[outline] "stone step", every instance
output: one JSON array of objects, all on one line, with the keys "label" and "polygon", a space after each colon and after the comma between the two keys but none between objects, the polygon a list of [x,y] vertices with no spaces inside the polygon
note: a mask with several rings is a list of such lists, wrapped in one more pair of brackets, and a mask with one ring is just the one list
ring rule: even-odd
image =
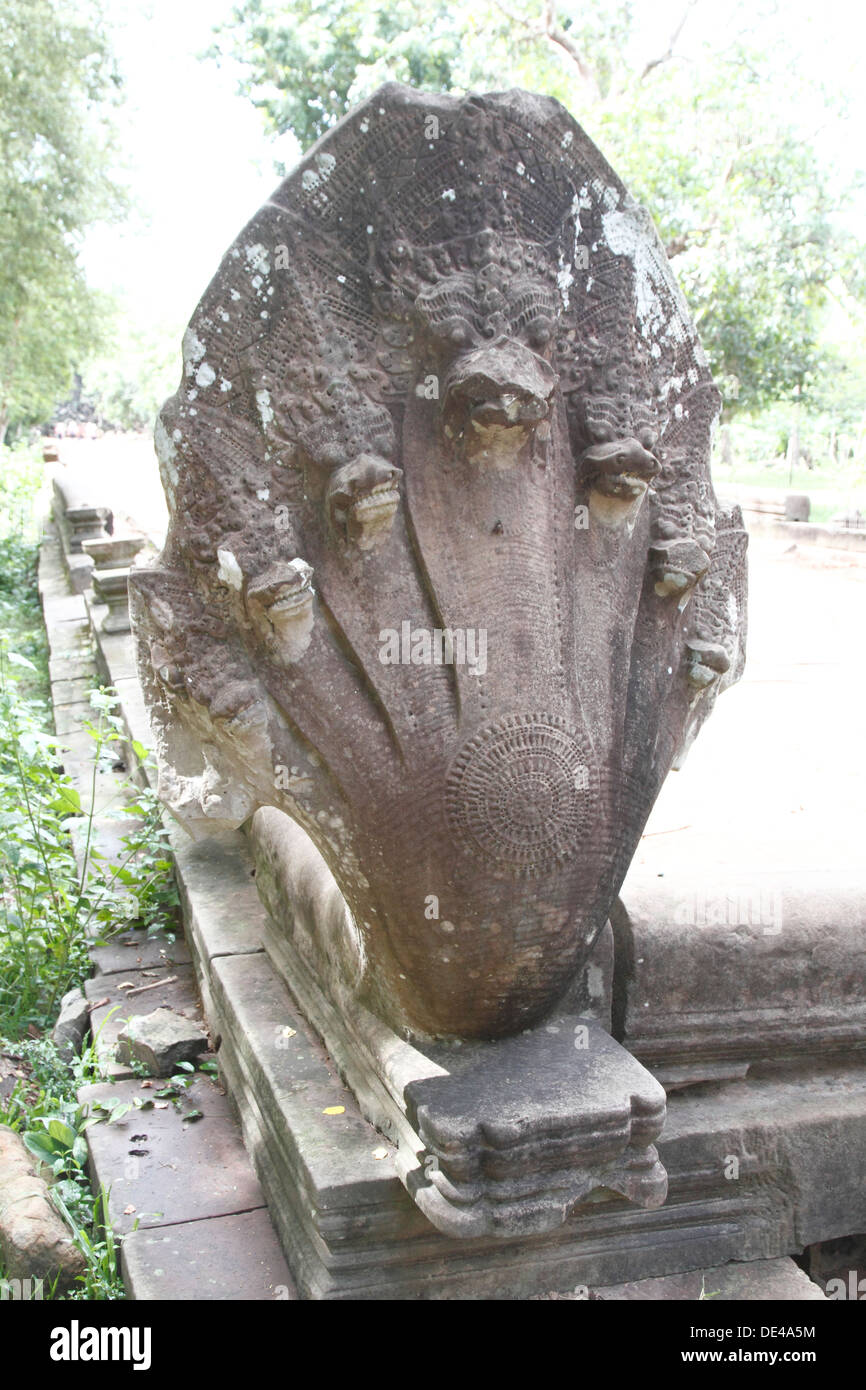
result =
[{"label": "stone step", "polygon": [[124,1278],[130,1298],[139,1300],[218,1301],[297,1300],[298,1294],[265,1207],[243,1213],[136,1231],[126,1237],[122,1249]]},{"label": "stone step", "polygon": [[791,1258],[782,1258],[741,1263],[733,1262],[720,1267],[628,1283],[600,1287],[595,1293],[603,1301],[690,1301],[694,1300],[735,1301],[794,1301],[813,1300],[826,1301],[824,1292]]},{"label": "stone step", "polygon": [[[296,1298],[293,1280],[272,1230],[262,1194],[225,1095],[213,1081],[199,1075],[176,1106],[168,1102],[165,1109],[133,1109],[115,1123],[100,1122],[87,1130],[93,1185],[109,1191],[109,1215],[115,1230],[123,1236],[121,1251],[124,1280],[131,1299],[239,1300]],[[78,1096],[82,1104],[151,1101],[159,1083],[145,1090],[139,1079],[83,1088]]]}]

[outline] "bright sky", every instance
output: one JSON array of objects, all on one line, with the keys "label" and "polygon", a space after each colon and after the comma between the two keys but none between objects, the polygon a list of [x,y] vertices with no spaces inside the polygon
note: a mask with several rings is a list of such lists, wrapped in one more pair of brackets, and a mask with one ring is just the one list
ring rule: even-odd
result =
[{"label": "bright sky", "polygon": [[90,280],[103,289],[119,291],[145,322],[186,322],[234,236],[276,187],[275,158],[293,164],[297,147],[292,139],[277,142],[265,137],[262,117],[248,100],[236,94],[238,71],[198,58],[211,41],[213,27],[231,14],[231,0],[107,0],[106,8],[113,25],[113,44],[125,81],[126,101],[117,118],[126,159],[126,177],[141,210],[124,226],[98,228],[87,238],[85,262]]},{"label": "bright sky", "polygon": [[[231,15],[231,0],[106,0],[114,46],[126,83],[126,104],[119,115],[129,180],[144,214],[121,227],[95,229],[86,242],[85,263],[93,284],[122,293],[132,315],[147,323],[185,323],[231,241],[276,185],[274,159],[293,165],[297,151],[290,137],[276,143],[265,137],[262,117],[249,101],[236,94],[237,71],[198,57],[211,41],[213,27]],[[756,9],[776,10],[763,24],[766,44],[787,36],[812,74],[850,95],[853,115],[846,131],[835,125],[825,133],[829,155],[845,167],[866,163],[861,147],[866,124],[866,87],[862,54],[866,37],[866,10],[846,0],[787,0],[776,7],[751,0],[701,0],[690,14],[677,50],[684,53],[704,39],[733,32],[735,13],[745,11],[753,24]],[[636,11],[645,30],[647,54],[662,53],[683,11],[684,0],[636,0]],[[815,130],[825,119],[819,103],[806,117]]]}]

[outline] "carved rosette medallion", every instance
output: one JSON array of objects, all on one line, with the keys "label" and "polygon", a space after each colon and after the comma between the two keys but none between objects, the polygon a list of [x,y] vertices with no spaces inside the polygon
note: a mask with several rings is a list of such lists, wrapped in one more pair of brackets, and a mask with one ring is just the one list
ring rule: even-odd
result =
[{"label": "carved rosette medallion", "polygon": [[518,877],[530,877],[552,871],[566,863],[577,851],[593,808],[589,754],[574,732],[554,716],[525,714],[506,717],[481,730],[459,752],[445,782],[448,819],[457,844],[467,852],[479,852]]}]

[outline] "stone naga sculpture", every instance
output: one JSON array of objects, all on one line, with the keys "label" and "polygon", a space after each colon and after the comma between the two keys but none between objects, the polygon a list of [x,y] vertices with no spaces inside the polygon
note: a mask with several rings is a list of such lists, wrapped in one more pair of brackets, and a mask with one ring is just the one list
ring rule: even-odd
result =
[{"label": "stone naga sculpture", "polygon": [[[141,674],[158,739],[161,796],[194,834],[242,824],[261,806],[286,811],[321,851],[349,908],[303,949],[322,996],[411,1044],[514,1038],[553,1015],[594,946],[666,773],[744,660],[746,538],[738,510],[722,511],[712,491],[708,456],[720,399],[652,223],[560,104],[521,92],[453,99],[388,84],[326,134],[239,235],[201,301],[184,339],[184,381],[160,414],[156,441],[172,522],[157,566],[132,575]],[[646,1099],[657,1131],[665,1098]],[[379,1067],[388,1046],[370,1043]]]}]

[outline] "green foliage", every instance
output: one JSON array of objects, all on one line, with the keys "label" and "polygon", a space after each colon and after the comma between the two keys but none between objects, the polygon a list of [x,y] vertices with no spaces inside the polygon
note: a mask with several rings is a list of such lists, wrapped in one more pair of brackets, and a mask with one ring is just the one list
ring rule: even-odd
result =
[{"label": "green foliage", "polygon": [[[59,738],[44,731],[45,709],[38,703],[19,696],[14,673],[28,662],[0,642],[0,932],[0,1023],[13,1036],[20,1036],[30,1025],[42,1029],[53,1017],[61,995],[90,974],[88,946],[133,923],[151,930],[174,925],[178,899],[158,804],[152,792],[137,792],[115,812],[129,821],[130,829],[122,838],[123,852],[118,863],[110,863],[95,843],[92,813],[82,815],[81,794],[58,766]],[[121,721],[112,711],[116,696],[94,691],[95,719],[86,726],[94,739],[91,806],[98,772],[112,767],[123,735]],[[69,831],[80,821],[80,866],[73,853]]]},{"label": "green foliage", "polygon": [[110,127],[105,116],[107,106],[118,97],[120,81],[103,37],[100,9],[94,0],[5,0],[0,15],[0,443],[9,424],[39,421],[68,390],[74,366],[91,355],[108,308],[107,301],[88,288],[79,262],[80,234],[95,221],[120,214],[123,198],[106,173],[111,154]]},{"label": "green foliage", "polygon": [[[729,416],[781,399],[808,401],[818,390],[827,365],[821,345],[824,308],[831,292],[866,303],[862,253],[844,224],[859,182],[844,181],[820,154],[798,110],[815,111],[815,90],[781,31],[772,47],[745,28],[698,45],[684,62],[677,55],[681,31],[657,37],[658,50],[642,54],[637,8],[629,3],[481,0],[471,7],[407,0],[386,7],[373,0],[244,0],[218,34],[213,55],[231,54],[244,68],[244,88],[275,132],[292,131],[304,147],[328,129],[348,108],[390,77],[434,91],[500,90],[515,85],[556,96],[568,106],[654,217],[701,332]],[[820,93],[829,120],[840,115],[836,94]]]},{"label": "green foliage", "polygon": [[65,1296],[72,1301],[117,1300],[125,1297],[118,1261],[119,1238],[114,1235],[108,1216],[107,1195],[103,1189],[94,1197],[86,1170],[87,1160],[86,1130],[102,1117],[90,1114],[77,1100],[77,1090],[83,1085],[101,1079],[94,1047],[68,1064],[48,1039],[15,1043],[0,1041],[0,1045],[18,1064],[23,1073],[6,1102],[0,1105],[0,1121],[20,1133],[29,1152],[38,1160],[51,1185],[51,1198],[86,1260],[86,1269],[77,1286]]},{"label": "green foliage", "polygon": [[66,826],[77,793],[56,768],[57,737],[44,731],[45,709],[41,704],[18,696],[14,672],[28,662],[4,643],[0,647],[0,882],[0,1018],[14,1035],[47,1021],[67,983],[82,979],[88,973],[85,939],[77,927],[78,876]]},{"label": "green foliage", "polygon": [[777,488],[781,495],[793,490],[809,493],[811,504],[810,520],[825,524],[838,514],[859,510],[866,515],[866,434],[851,423],[847,429],[844,410],[835,406],[832,411],[815,410],[809,415],[801,414],[798,422],[799,462],[795,465],[786,455],[794,417],[790,405],[775,405],[754,416],[742,412],[726,429],[727,439],[717,438],[712,471],[717,488],[728,483],[759,488],[766,493]]},{"label": "green foliage", "polygon": [[[42,1175],[50,1183],[51,1198],[86,1260],[86,1268],[76,1287],[64,1295],[65,1300],[114,1300],[126,1297],[119,1268],[119,1248],[124,1237],[113,1233],[108,1210],[108,1195],[104,1188],[94,1196],[88,1180],[86,1131],[96,1123],[116,1124],[132,1112],[152,1110],[157,1101],[167,1100],[180,1112],[184,1121],[191,1124],[203,1116],[201,1110],[183,1109],[186,1091],[195,1081],[197,1072],[189,1062],[146,1098],[135,1096],[132,1102],[105,1098],[83,1107],[76,1098],[80,1087],[102,1079],[95,1044],[67,1063],[49,1039],[13,1042],[0,1038],[0,1054],[15,1063],[19,1074],[9,1098],[0,1102],[0,1121],[20,1134],[29,1152],[40,1162]],[[200,1070],[212,1072],[213,1064],[205,1064]]]},{"label": "green foliage", "polygon": [[44,467],[40,449],[21,444],[12,449],[0,446],[0,631],[6,635],[12,648],[31,663],[31,667],[19,667],[19,690],[36,699],[46,702],[49,694],[47,647],[37,588],[37,540],[39,532],[37,499],[43,485]]},{"label": "green foliage", "polygon": [[[88,941],[134,923],[150,931],[175,925],[179,905],[158,802],[152,791],[130,788],[115,813],[128,826],[118,863],[109,863],[94,841],[92,815],[82,815],[81,794],[64,773],[59,760],[61,741],[52,731],[48,700],[46,640],[35,582],[37,549],[33,537],[34,502],[42,480],[42,462],[26,449],[3,449],[0,482],[0,731],[0,1029],[13,1037],[50,1023],[61,995],[90,973]],[[117,697],[104,691],[93,693],[94,716],[86,726],[93,740],[92,794],[100,771],[116,764],[126,731],[114,710]],[[77,864],[69,833],[79,830],[83,863]]]},{"label": "green foliage", "polygon": [[124,324],[122,329],[113,332],[106,352],[94,360],[83,373],[87,395],[91,399],[100,418],[113,427],[127,430],[152,432],[157,414],[166,399],[174,390],[181,372],[180,345],[184,324],[179,322],[145,327],[135,324]]}]

